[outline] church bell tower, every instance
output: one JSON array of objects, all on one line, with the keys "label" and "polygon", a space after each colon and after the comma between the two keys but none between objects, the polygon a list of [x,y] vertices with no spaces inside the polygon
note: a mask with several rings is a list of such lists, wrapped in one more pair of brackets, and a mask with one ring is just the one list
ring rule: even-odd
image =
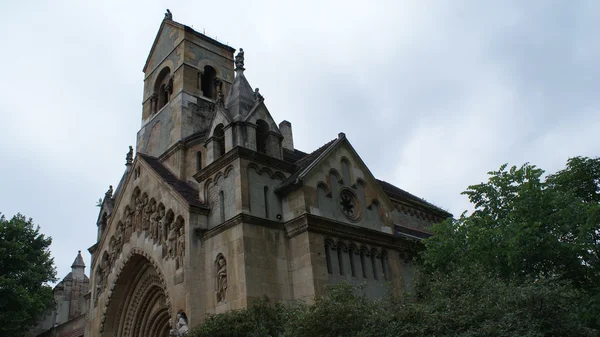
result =
[{"label": "church bell tower", "polygon": [[216,101],[228,93],[234,80],[233,61],[234,49],[173,20],[172,14],[168,12],[163,20],[143,69],[144,75],[144,87],[142,105],[142,123],[137,135],[136,152],[160,158],[168,154],[176,145],[197,135],[201,136],[207,131],[214,114],[214,106]]}]

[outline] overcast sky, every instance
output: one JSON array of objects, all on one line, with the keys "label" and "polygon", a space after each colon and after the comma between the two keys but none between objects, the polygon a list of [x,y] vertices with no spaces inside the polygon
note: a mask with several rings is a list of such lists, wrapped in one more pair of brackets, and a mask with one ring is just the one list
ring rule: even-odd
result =
[{"label": "overcast sky", "polygon": [[0,211],[10,218],[18,211],[33,219],[54,240],[51,248],[61,279],[69,271],[78,249],[83,251],[89,274],[90,254],[86,251],[96,240],[97,201],[111,184],[116,186],[122,174],[128,145],[135,145],[135,136],[141,122],[142,68],[167,7],[176,20],[233,47],[245,49],[247,77],[251,85],[259,88],[276,122],[286,119],[292,123],[296,148],[309,152],[344,132],[376,177],[390,182],[457,215],[470,207],[465,197],[459,194],[469,185],[486,180],[486,173],[505,163],[519,165],[528,161],[552,172],[562,168],[569,156],[599,156],[600,104],[600,1],[378,1],[260,1],[5,1],[0,29],[2,45],[0,91]]}]

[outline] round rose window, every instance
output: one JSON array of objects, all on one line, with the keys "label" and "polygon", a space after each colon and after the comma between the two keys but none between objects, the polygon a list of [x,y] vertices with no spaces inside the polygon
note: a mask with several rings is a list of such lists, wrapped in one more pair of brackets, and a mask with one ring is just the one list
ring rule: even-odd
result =
[{"label": "round rose window", "polygon": [[359,219],[361,214],[360,213],[360,206],[355,194],[351,190],[347,189],[343,189],[340,193],[340,207],[343,214],[350,220],[355,221]]}]

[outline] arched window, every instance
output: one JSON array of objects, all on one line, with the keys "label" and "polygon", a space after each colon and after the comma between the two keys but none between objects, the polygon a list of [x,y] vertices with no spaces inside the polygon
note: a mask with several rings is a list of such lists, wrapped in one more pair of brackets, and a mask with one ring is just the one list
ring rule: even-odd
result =
[{"label": "arched window", "polygon": [[326,258],[327,270],[329,274],[333,274],[332,268],[331,255],[331,244],[330,242],[326,240],[325,243],[325,250]]},{"label": "arched window", "polygon": [[389,280],[389,273],[387,261],[387,254],[383,253],[382,253],[380,258],[384,280]]},{"label": "arched window", "polygon": [[337,250],[339,269],[340,275],[345,275],[344,265],[343,260],[343,248],[342,246],[338,244],[337,246]]},{"label": "arched window", "polygon": [[215,127],[213,134],[215,150],[214,148],[215,154],[215,159],[216,159],[221,156],[225,153],[225,141],[224,128],[222,124],[220,124]]},{"label": "arched window", "polygon": [[221,222],[224,222],[225,218],[225,212],[224,197],[224,193],[225,192],[221,191],[219,193],[219,202],[220,214],[220,218]]},{"label": "arched window", "polygon": [[341,164],[342,176],[344,183],[346,186],[350,186],[352,185],[350,173],[350,164],[348,160],[344,158],[344,159],[341,160]]},{"label": "arched window", "polygon": [[200,83],[202,92],[203,92],[203,96],[211,99],[215,99],[216,97],[215,87],[216,71],[213,67],[207,65],[204,68],[203,74],[202,72],[201,77]]},{"label": "arched window", "polygon": [[265,217],[268,218],[269,218],[269,213],[268,196],[268,186],[264,186],[264,197],[265,213]]},{"label": "arched window", "polygon": [[371,264],[372,266],[374,279],[377,280],[379,279],[377,271],[377,264],[376,257],[374,252],[372,252],[371,255]]},{"label": "arched window", "polygon": [[172,91],[173,82],[169,67],[166,67],[162,69],[157,77],[154,87],[154,93],[157,100],[154,104],[152,111],[155,113],[157,112],[169,102]]},{"label": "arched window", "polygon": [[348,253],[350,262],[351,275],[352,277],[356,277],[355,257],[355,251],[353,247],[350,247],[350,249],[348,249]]},{"label": "arched window", "polygon": [[257,151],[266,154],[267,151],[266,146],[269,129],[269,125],[263,120],[258,119],[256,123],[257,124],[256,135],[256,139]]},{"label": "arched window", "polygon": [[361,249],[360,254],[361,270],[362,268],[362,275],[364,279],[367,279],[367,271],[366,260],[365,251]]},{"label": "arched window", "polygon": [[201,151],[197,151],[196,154],[196,170],[197,172],[201,170],[202,168],[202,155]]}]

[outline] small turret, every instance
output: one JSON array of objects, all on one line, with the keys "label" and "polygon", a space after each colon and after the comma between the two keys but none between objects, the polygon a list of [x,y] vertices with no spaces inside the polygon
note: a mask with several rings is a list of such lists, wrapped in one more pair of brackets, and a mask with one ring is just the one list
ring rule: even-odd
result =
[{"label": "small turret", "polygon": [[73,279],[82,280],[86,277],[84,273],[86,265],[85,264],[83,258],[81,254],[81,249],[80,251],[79,249],[78,254],[73,263],[71,267],[72,269],[72,273]]}]

